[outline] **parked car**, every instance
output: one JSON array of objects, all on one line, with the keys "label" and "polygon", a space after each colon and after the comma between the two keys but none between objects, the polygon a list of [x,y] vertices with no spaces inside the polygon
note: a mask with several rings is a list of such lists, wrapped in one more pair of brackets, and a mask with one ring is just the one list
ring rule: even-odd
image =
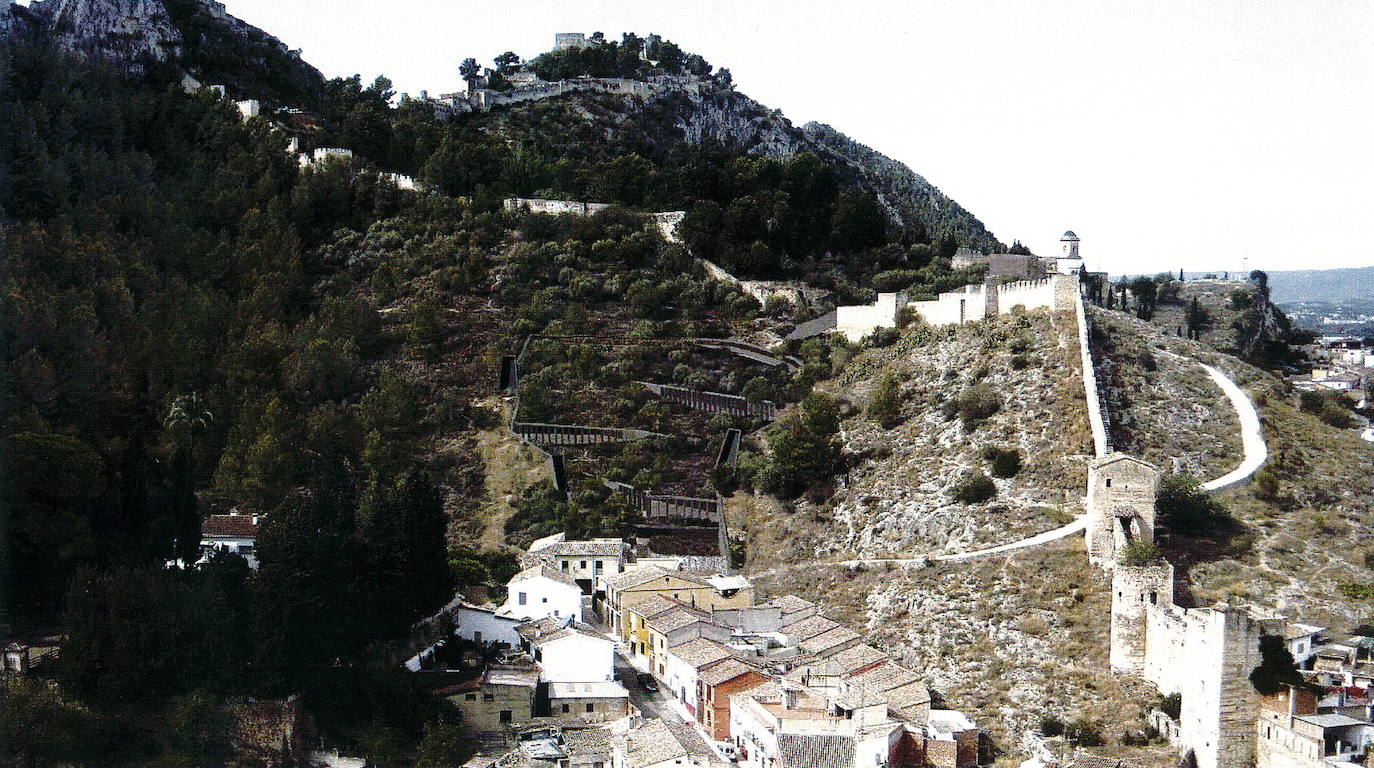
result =
[{"label": "parked car", "polygon": [[637,676],[637,681],[641,688],[646,691],[653,692],[659,691],[659,687],[655,678],[650,673],[639,673]]}]

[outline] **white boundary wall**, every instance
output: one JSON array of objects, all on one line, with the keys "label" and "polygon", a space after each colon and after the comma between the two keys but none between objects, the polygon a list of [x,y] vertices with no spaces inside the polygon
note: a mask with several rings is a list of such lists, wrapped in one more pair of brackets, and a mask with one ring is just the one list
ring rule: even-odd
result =
[{"label": "white boundary wall", "polygon": [[841,306],[836,308],[836,329],[844,334],[850,342],[857,342],[877,328],[895,328],[902,308],[906,306],[905,295],[900,293],[879,293],[876,302],[870,305]]},{"label": "white boundary wall", "polygon": [[1080,361],[1087,408],[1093,439],[1096,458],[1104,458],[1107,454],[1107,438],[1105,425],[1100,408],[1100,400],[1089,342],[1086,318],[1081,292],[1077,292],[1075,299],[1075,314],[1078,327],[1080,351]]}]

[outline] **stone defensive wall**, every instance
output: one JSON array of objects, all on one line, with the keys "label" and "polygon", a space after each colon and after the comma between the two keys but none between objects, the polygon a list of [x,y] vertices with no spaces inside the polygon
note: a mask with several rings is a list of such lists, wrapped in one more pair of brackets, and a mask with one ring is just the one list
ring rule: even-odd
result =
[{"label": "stone defensive wall", "polygon": [[728,339],[697,338],[692,341],[700,346],[715,349],[721,349],[746,358],[774,367],[785,364],[792,372],[801,369],[802,362],[799,358],[789,355],[779,355],[762,346],[738,340]]},{"label": "stone defensive wall", "polygon": [[1080,291],[1074,298],[1074,308],[1079,340],[1081,373],[1085,394],[1086,405],[1094,444],[1094,451],[1097,458],[1105,458],[1113,449],[1107,419],[1108,412],[1105,403],[1105,392],[1099,386],[1096,366],[1092,352],[1090,327],[1081,293]]},{"label": "stone defensive wall", "polygon": [[770,299],[779,298],[787,301],[796,307],[810,306],[813,295],[818,299],[825,294],[817,290],[809,290],[804,284],[779,281],[747,280],[740,280],[718,265],[706,259],[697,258],[711,278],[739,287],[744,293],[765,305]]},{"label": "stone defensive wall", "polygon": [[506,198],[503,202],[504,209],[508,211],[515,211],[527,209],[534,213],[539,213],[555,215],[564,214],[571,214],[581,216],[589,216],[611,207],[611,204],[534,198]]},{"label": "stone defensive wall", "polygon": [[523,440],[537,446],[578,446],[611,443],[631,442],[654,437],[666,437],[668,436],[643,430],[603,427],[517,422],[511,424],[512,431]]},{"label": "stone defensive wall", "polygon": [[712,413],[722,413],[764,418],[770,420],[777,418],[779,410],[772,401],[750,402],[744,397],[722,393],[696,390],[680,387],[643,382],[638,382],[661,399],[679,403],[694,409]]},{"label": "stone defensive wall", "polygon": [[941,326],[960,324],[1009,313],[1018,308],[1025,311],[1046,308],[1056,311],[1074,311],[1080,292],[1076,275],[1052,275],[1044,278],[995,284],[990,281],[967,285],[957,290],[943,293],[933,300],[910,302],[904,293],[880,293],[873,304],[836,307],[833,327],[826,316],[801,324],[788,338],[802,338],[833,330],[843,333],[849,341],[856,343],[876,329],[897,327],[903,311],[909,309],[930,325]]},{"label": "stone defensive wall", "polygon": [[693,77],[663,75],[641,80],[626,78],[596,78],[586,77],[548,82],[544,81],[510,91],[497,91],[481,88],[470,94],[454,94],[441,103],[445,109],[457,113],[487,110],[497,106],[542,100],[576,92],[587,92],[634,96],[646,99],[661,97],[673,93],[699,95],[705,84]]},{"label": "stone defensive wall", "polygon": [[626,496],[632,507],[642,512],[646,518],[679,519],[699,520],[720,523],[723,519],[723,501],[719,498],[707,498],[652,494],[621,482],[607,480],[603,483],[609,488]]}]

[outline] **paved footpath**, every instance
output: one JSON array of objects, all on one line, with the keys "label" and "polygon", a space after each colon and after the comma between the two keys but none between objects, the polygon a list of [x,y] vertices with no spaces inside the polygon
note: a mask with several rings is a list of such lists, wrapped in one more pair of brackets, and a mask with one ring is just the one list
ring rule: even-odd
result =
[{"label": "paved footpath", "polygon": [[1267,447],[1262,435],[1259,415],[1251,398],[1230,378],[1213,366],[1201,364],[1209,375],[1227,396],[1235,410],[1241,423],[1243,455],[1241,462],[1233,471],[1201,485],[1204,490],[1213,491],[1228,487],[1247,479],[1263,465],[1267,458]]}]

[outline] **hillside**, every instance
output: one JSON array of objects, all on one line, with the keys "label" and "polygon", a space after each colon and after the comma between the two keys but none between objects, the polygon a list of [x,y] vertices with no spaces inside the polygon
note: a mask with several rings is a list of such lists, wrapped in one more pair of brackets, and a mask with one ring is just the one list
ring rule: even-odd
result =
[{"label": "hillside", "polygon": [[[582,536],[631,534],[642,521],[600,481],[609,477],[652,491],[710,494],[722,479],[709,472],[724,428],[737,423],[657,402],[640,382],[706,388],[789,405],[848,353],[826,339],[794,344],[795,376],[687,344],[691,338],[774,337],[791,326],[792,307],[761,305],[732,284],[709,279],[701,265],[643,214],[664,209],[689,210],[684,237],[746,275],[821,276],[861,292],[873,271],[909,265],[913,284],[954,280],[946,254],[979,224],[889,218],[875,181],[722,82],[699,75],[704,97],[654,99],[582,93],[449,118],[431,102],[394,99],[386,80],[322,79],[279,42],[238,22],[209,1],[46,0],[32,8],[4,7],[6,44],[0,48],[1,207],[6,262],[3,459],[17,481],[8,485],[7,633],[67,636],[56,688],[6,688],[5,718],[62,718],[64,739],[29,738],[13,747],[29,764],[224,764],[227,735],[213,726],[246,698],[281,699],[295,692],[331,743],[369,752],[384,746],[411,756],[445,711],[400,670],[412,623],[443,605],[458,587],[505,583],[518,544],[556,530]],[[651,442],[568,457],[574,489],[566,500],[551,487],[546,457],[512,443],[507,420],[528,416],[664,431]],[[168,560],[196,558],[202,520],[232,510],[264,515],[256,544],[257,572],[230,555],[193,570],[166,569]],[[536,194],[617,203],[592,217],[507,211],[503,196]],[[495,392],[498,363],[531,340],[528,374],[510,400]],[[287,148],[350,148],[352,156],[303,162]],[[262,115],[245,119],[232,101],[262,99]],[[400,184],[394,173],[414,174],[424,191]],[[7,719],[5,732],[37,733]]]},{"label": "hillside", "polygon": [[[945,328],[910,327],[890,347],[862,349],[825,388],[852,400],[854,413],[841,423],[848,470],[832,497],[820,503],[803,500],[787,504],[739,493],[731,508],[747,535],[748,571],[773,593],[792,592],[821,602],[832,616],[867,628],[869,639],[929,674],[929,684],[952,707],[969,712],[991,734],[995,751],[1015,753],[1026,730],[1035,730],[1043,716],[1109,727],[1107,751],[1121,752],[1120,728],[1141,729],[1153,696],[1144,687],[1125,684],[1107,671],[1109,590],[1100,572],[1088,565],[1080,534],[1049,545],[959,562],[932,562],[927,557],[1005,544],[1061,526],[1082,512],[1086,461],[1092,449],[1078,367],[1077,331],[1072,315],[1037,312]],[[993,468],[984,451],[991,446],[1017,449],[1023,465],[1012,478],[994,478],[995,495],[984,502],[960,502],[950,497],[970,469],[989,474]],[[885,371],[901,380],[901,424],[887,431],[863,413]],[[958,412],[960,397],[973,388],[992,395],[999,407],[969,410],[987,415],[967,422]],[[861,558],[911,558],[911,562],[813,567],[812,558],[833,561]]]},{"label": "hillside", "polygon": [[[1374,525],[1366,514],[1374,497],[1368,479],[1374,468],[1374,448],[1350,430],[1334,428],[1300,407],[1298,395],[1284,380],[1201,344],[1173,337],[1156,326],[1119,313],[1099,310],[1113,334],[1152,351],[1158,364],[1155,371],[1141,364],[1139,354],[1110,355],[1121,376],[1113,386],[1126,389],[1120,404],[1127,420],[1157,419],[1158,403],[1178,396],[1178,381],[1196,380],[1196,366],[1183,361],[1200,360],[1220,367],[1252,395],[1260,412],[1271,459],[1260,475],[1274,484],[1254,482],[1223,492],[1218,497],[1236,525],[1197,537],[1173,536],[1163,546],[1185,579],[1187,595],[1198,605],[1233,596],[1281,610],[1295,619],[1352,626],[1368,617],[1372,606],[1364,599],[1349,599],[1350,586],[1374,582],[1373,558],[1364,557],[1374,544]],[[1132,438],[1143,454],[1160,461],[1186,452],[1187,446],[1212,445],[1217,433],[1204,422],[1189,425],[1189,419],[1176,419],[1166,426]],[[1212,466],[1195,470],[1205,480],[1232,466],[1219,456]],[[1217,395],[1199,394],[1195,404],[1209,403],[1220,412],[1228,407]],[[1169,376],[1170,360],[1183,366],[1178,375]]]}]

